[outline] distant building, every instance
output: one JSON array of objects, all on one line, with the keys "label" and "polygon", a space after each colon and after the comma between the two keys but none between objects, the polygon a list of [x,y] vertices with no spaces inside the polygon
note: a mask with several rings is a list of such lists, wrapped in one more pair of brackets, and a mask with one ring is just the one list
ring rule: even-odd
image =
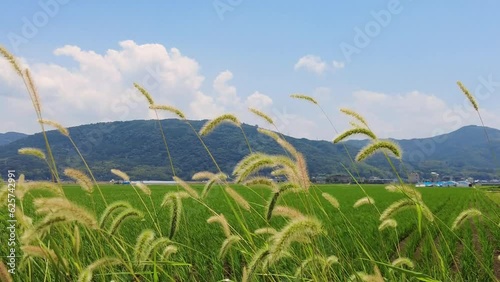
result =
[{"label": "distant building", "polygon": [[348,175],[340,174],[336,174],[334,175],[330,175],[326,177],[325,181],[328,183],[350,183],[351,181],[351,177]]},{"label": "distant building", "polygon": [[408,178],[408,182],[411,183],[416,183],[420,182],[420,176],[417,172],[413,172],[409,174]]},{"label": "distant building", "polygon": [[439,174],[435,172],[431,172],[431,178],[433,182],[435,182],[439,181]]}]

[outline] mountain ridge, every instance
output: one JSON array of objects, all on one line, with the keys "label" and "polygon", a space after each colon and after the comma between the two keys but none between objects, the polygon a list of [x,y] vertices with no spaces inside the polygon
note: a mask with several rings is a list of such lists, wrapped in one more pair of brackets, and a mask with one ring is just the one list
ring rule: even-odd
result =
[{"label": "mountain ridge", "polygon": [[[101,180],[112,179],[110,168],[117,168],[126,172],[135,179],[146,179],[171,180],[172,172],[156,120],[136,120],[83,125],[69,128],[72,137],[82,152],[97,178]],[[402,175],[415,171],[426,177],[434,170],[443,175],[452,175],[456,177],[495,177],[498,166],[492,156],[500,155],[500,130],[475,126],[466,126],[452,132],[434,137],[396,140],[403,149],[403,164],[393,161]],[[379,154],[355,166],[351,162],[345,150],[353,157],[368,140],[352,140],[337,144],[322,140],[311,140],[286,136],[288,141],[305,155],[311,176],[339,174],[347,174],[346,167],[356,176],[358,170],[361,177],[377,176],[384,178],[395,176],[386,160]],[[196,136],[185,122],[174,119],[161,120],[176,170],[176,175],[188,180],[196,171],[207,170],[214,171],[215,166]],[[250,152],[240,130],[233,126],[225,124],[215,129],[211,134],[203,138],[209,148],[224,172],[231,173],[235,164]],[[46,179],[49,175],[44,162],[30,157],[17,155],[17,149],[24,147],[33,147],[44,148],[42,133],[36,133],[0,146],[0,169],[4,171],[13,168],[26,174],[26,178],[39,179]],[[60,171],[67,167],[84,168],[68,139],[54,130],[47,133]],[[271,138],[258,133],[256,126],[242,124],[243,128],[253,150],[274,154],[285,153]],[[189,121],[198,131],[206,121]],[[484,130],[488,133],[490,144],[486,140]]]}]

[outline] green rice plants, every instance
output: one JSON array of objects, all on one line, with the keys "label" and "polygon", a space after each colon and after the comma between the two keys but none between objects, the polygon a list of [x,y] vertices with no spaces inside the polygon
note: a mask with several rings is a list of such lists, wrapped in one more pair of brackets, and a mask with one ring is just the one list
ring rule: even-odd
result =
[{"label": "green rice plants", "polygon": [[[47,182],[28,182],[21,175],[16,183],[17,208],[15,215],[18,225],[20,250],[25,257],[16,276],[11,277],[4,263],[0,262],[1,281],[149,281],[253,281],[257,280],[354,281],[465,281],[473,277],[480,281],[492,281],[496,278],[493,270],[499,238],[497,205],[479,189],[416,189],[401,182],[386,187],[359,183],[359,175],[350,171],[360,165],[352,160],[351,166],[340,163],[356,185],[323,185],[310,182],[306,157],[293,146],[294,142],[281,134],[272,118],[260,110],[251,108],[251,112],[275,127],[276,131],[259,128],[258,132],[281,147],[283,154],[252,152],[237,116],[226,114],[209,121],[199,131],[192,126],[184,113],[173,106],[156,104],[152,96],[140,84],[133,85],[143,95],[152,111],[165,111],[188,123],[214,164],[191,176],[193,180],[206,183],[187,183],[176,174],[176,168],[171,157],[162,123],[158,120],[176,185],[148,185],[134,181],[129,185],[97,184],[89,164],[86,171],[80,168],[65,168],[64,174],[78,185]],[[233,167],[219,166],[202,139],[223,123],[239,126],[251,151]],[[359,152],[355,160],[362,162],[378,152],[401,159],[403,151],[396,144],[379,139],[360,114],[345,108],[340,112],[352,118],[350,130],[337,134],[336,143],[357,134],[369,139],[368,145]],[[0,50],[26,85],[41,127],[53,127],[71,141],[70,131],[58,123],[41,118],[42,105],[31,73],[20,66],[12,55]],[[59,179],[47,140],[48,149],[21,149],[19,153],[37,157],[46,162],[54,181]],[[316,105],[325,113],[316,99],[297,93],[291,97]],[[8,187],[1,180],[0,197],[2,207],[8,200]],[[465,221],[480,215],[484,218],[479,225],[472,221],[470,228],[462,228]],[[112,173],[126,181],[132,180],[124,171],[113,169]],[[92,198],[96,187],[101,191],[102,199]],[[355,203],[341,208],[339,203]],[[227,175],[232,172],[234,183]],[[392,166],[394,175],[400,172]],[[128,169],[126,162],[120,166]]]}]

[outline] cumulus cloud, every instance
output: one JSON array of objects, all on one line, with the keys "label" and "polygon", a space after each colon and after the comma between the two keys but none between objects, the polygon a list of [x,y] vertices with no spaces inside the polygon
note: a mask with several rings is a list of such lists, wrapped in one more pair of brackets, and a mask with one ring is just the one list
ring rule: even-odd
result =
[{"label": "cumulus cloud", "polygon": [[257,91],[252,94],[246,98],[246,105],[253,108],[260,109],[265,109],[272,105],[273,101],[270,97]]},{"label": "cumulus cloud", "polygon": [[[271,116],[283,133],[297,137],[330,140],[336,135],[327,120],[315,107],[299,107],[285,99],[270,93],[239,91],[232,81],[236,75],[225,69],[208,82],[208,91],[202,90],[205,79],[198,61],[183,54],[177,48],[167,48],[160,44],[139,44],[128,40],[120,42],[118,48],[100,53],[70,45],[56,49],[53,55],[68,57],[74,62],[69,66],[45,62],[32,63],[20,58],[21,64],[30,67],[41,98],[44,116],[68,126],[107,121],[156,118],[148,108],[147,101],[133,86],[134,81],[140,84],[150,92],[156,103],[172,105],[183,111],[189,119],[208,119],[227,112],[236,113],[243,122],[266,127],[266,123],[248,111],[248,107],[255,107]],[[449,104],[438,96],[418,91],[390,94],[365,90],[355,91],[350,95],[334,92],[328,87],[318,87],[308,92],[320,101],[339,131],[348,127],[348,119],[337,112],[339,107],[352,108],[365,116],[374,131],[381,137],[408,138],[430,136],[451,131],[466,125],[479,123],[477,116],[466,100],[459,104]],[[0,60],[0,111],[5,118],[0,124],[0,132],[13,131],[31,133],[40,130],[28,95],[21,80],[4,60]],[[297,68],[308,68],[322,73],[328,66],[322,66],[323,60],[305,56]],[[500,117],[492,110],[480,109],[487,126],[500,127]],[[162,113],[161,118],[172,117],[169,113]],[[320,64],[309,64],[308,60]]]},{"label": "cumulus cloud", "polygon": [[[119,120],[146,119],[157,117],[148,109],[147,100],[132,86],[135,81],[148,90],[156,103],[172,105],[180,109],[191,119],[209,119],[226,112],[234,112],[242,116],[242,121],[252,123],[256,118],[245,113],[249,105],[262,109],[272,105],[272,98],[257,91],[247,96],[239,97],[236,87],[230,84],[234,74],[227,70],[220,73],[213,81],[214,95],[204,93],[201,88],[205,78],[200,71],[200,65],[195,59],[185,56],[176,48],[168,49],[160,44],[138,44],[130,40],[119,42],[119,48],[106,50],[103,54],[90,50],[83,50],[79,46],[67,45],[54,50],[54,55],[68,57],[76,64],[71,67],[43,62],[30,64],[22,59],[19,60],[31,70],[40,95],[45,118],[56,120],[66,126],[73,126],[88,123]],[[0,60],[0,84],[3,86],[0,91],[0,110],[9,120],[0,123],[0,132],[8,131],[31,132],[39,131],[38,123],[22,81],[4,60]],[[167,113],[161,113],[160,118],[173,117]]]},{"label": "cumulus cloud", "polygon": [[220,73],[215,79],[213,83],[213,87],[218,95],[217,101],[224,105],[228,105],[239,104],[241,99],[237,96],[237,92],[236,87],[228,84],[229,81],[233,79],[233,73],[227,70]]},{"label": "cumulus cloud", "polygon": [[294,68],[296,70],[304,69],[304,70],[312,72],[317,74],[321,74],[325,72],[327,69],[327,63],[322,60],[319,56],[311,55],[308,55],[301,57],[295,65]]},{"label": "cumulus cloud", "polygon": [[[461,104],[449,104],[437,96],[416,91],[405,93],[392,95],[384,93],[363,90],[352,93],[352,100],[348,103],[355,106],[350,107],[362,114],[368,121],[372,130],[382,137],[403,138],[428,137],[450,132],[458,129],[463,126],[478,123],[477,115],[472,108],[467,103]],[[488,117],[488,121],[493,125],[500,126],[500,120],[494,113],[484,110],[483,115]]]}]

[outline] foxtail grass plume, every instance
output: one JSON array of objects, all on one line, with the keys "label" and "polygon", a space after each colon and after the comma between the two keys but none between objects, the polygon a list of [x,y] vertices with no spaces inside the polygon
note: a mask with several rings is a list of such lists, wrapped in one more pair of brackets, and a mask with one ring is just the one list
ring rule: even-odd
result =
[{"label": "foxtail grass plume", "polygon": [[160,110],[169,112],[174,114],[183,120],[186,119],[184,113],[178,109],[172,106],[164,105],[159,105],[153,104],[155,105],[150,105],[149,108],[155,110]]},{"label": "foxtail grass plume", "polygon": [[384,210],[380,216],[380,221],[384,221],[389,219],[398,213],[409,208],[415,207],[416,203],[411,199],[409,199],[405,198],[394,202]]},{"label": "foxtail grass plume", "polygon": [[21,247],[21,249],[25,256],[32,257],[37,257],[42,258],[46,260],[50,260],[55,262],[58,261],[58,258],[54,251],[43,247],[30,245],[26,245]]},{"label": "foxtail grass plume", "polygon": [[451,229],[454,230],[458,229],[466,220],[471,218],[480,216],[483,214],[478,210],[473,208],[462,211],[460,214],[459,214],[453,223]]},{"label": "foxtail grass plume", "polygon": [[187,198],[191,196],[185,192],[169,192],[165,194],[161,207],[162,206],[170,206],[170,219],[171,217],[170,226],[170,231],[169,238],[172,239],[176,233],[178,229],[181,218],[182,212],[182,198]]},{"label": "foxtail grass plume", "polygon": [[245,268],[244,266],[243,273],[242,282],[247,282],[252,281],[253,275],[257,269],[262,263],[270,254],[270,250],[266,247],[260,249],[253,255],[251,260]]},{"label": "foxtail grass plume", "polygon": [[249,108],[250,111],[256,115],[262,118],[269,123],[269,124],[274,125],[274,122],[271,117],[270,117],[261,111],[258,110],[254,108]]},{"label": "foxtail grass plume", "polygon": [[25,230],[31,228],[33,225],[33,220],[25,214],[24,214],[23,210],[18,208],[18,209],[15,210],[15,220],[16,218],[18,225],[22,228],[20,229]]},{"label": "foxtail grass plume", "polygon": [[13,282],[12,276],[10,274],[6,266],[3,261],[0,261],[0,281],[5,282]]},{"label": "foxtail grass plume", "polygon": [[432,212],[422,201],[418,201],[416,204],[417,209],[419,209],[422,213],[425,218],[429,221],[431,222],[434,221],[434,216]]},{"label": "foxtail grass plume", "polygon": [[357,121],[361,122],[364,126],[368,127],[368,125],[365,119],[361,115],[354,111],[346,108],[341,108],[340,111],[345,114],[349,116],[350,116],[354,117]]},{"label": "foxtail grass plume", "polygon": [[363,128],[364,126],[360,124],[353,121],[350,121],[349,124],[351,127],[356,128]]},{"label": "foxtail grass plume", "polygon": [[163,237],[161,237],[154,240],[149,244],[148,248],[145,249],[142,255],[143,257],[143,259],[141,260],[145,261],[151,258],[152,254],[161,246],[167,245],[172,242],[171,241],[169,238]]},{"label": "foxtail grass plume", "polygon": [[199,133],[201,136],[205,136],[212,132],[216,127],[223,123],[229,123],[239,127],[242,125],[236,116],[232,114],[223,114],[212,120],[205,123],[205,125],[200,129]]},{"label": "foxtail grass plume", "polygon": [[154,105],[154,101],[148,91],[143,88],[143,87],[136,83],[134,83],[134,87],[146,98],[150,106]]},{"label": "foxtail grass plume", "polygon": [[118,230],[121,225],[127,220],[134,217],[138,218],[142,218],[144,214],[140,211],[133,208],[129,208],[125,209],[117,215],[111,223],[107,231],[111,234],[115,234]]},{"label": "foxtail grass plume", "polygon": [[67,137],[69,136],[69,132],[67,128],[64,127],[60,124],[54,121],[49,120],[45,119],[41,119],[37,120],[42,124],[51,126],[55,128],[63,135]]},{"label": "foxtail grass plume", "polygon": [[290,246],[294,242],[303,241],[312,237],[323,233],[324,232],[320,221],[314,218],[310,217],[300,217],[291,221],[279,232],[273,236],[273,243],[270,249],[270,258],[269,263],[271,264],[277,261],[289,250]]},{"label": "foxtail grass plume", "polygon": [[318,266],[315,268],[311,268],[311,271],[317,270],[318,268],[322,270],[326,270],[327,269],[333,264],[337,264],[338,262],[338,257],[337,257],[333,255],[326,258],[323,256],[319,255],[315,255],[303,261],[296,271],[295,274],[296,277],[300,277],[302,272],[303,274],[304,272],[309,265],[313,265]]},{"label": "foxtail grass plume", "polygon": [[221,183],[227,179],[227,175],[221,172],[220,173],[214,174],[213,175],[206,183],[203,189],[201,194],[201,198],[205,198],[213,186],[213,185],[217,183]]},{"label": "foxtail grass plume", "polygon": [[297,278],[301,278],[302,274],[306,271],[306,268],[310,265],[320,265],[321,268],[324,268],[325,263],[326,265],[325,258],[322,256],[314,256],[309,258],[308,258],[303,261],[302,262],[300,266],[298,267],[297,268],[294,275]]},{"label": "foxtail grass plume", "polygon": [[104,228],[104,226],[108,218],[110,218],[113,213],[117,211],[127,209],[131,209],[132,207],[128,202],[122,201],[115,201],[107,206],[105,210],[103,211],[99,221],[99,226],[100,228]]},{"label": "foxtail grass plume", "polygon": [[282,192],[278,191],[274,193],[273,193],[271,198],[267,206],[266,219],[267,220],[269,221],[271,218],[272,214],[277,202],[279,197],[281,193]]},{"label": "foxtail grass plume", "polygon": [[236,191],[232,188],[226,185],[225,190],[228,194],[239,206],[248,211],[249,211],[251,207],[247,200]]},{"label": "foxtail grass plume", "polygon": [[231,237],[226,238],[223,242],[219,252],[219,259],[224,259],[226,255],[229,251],[232,246],[241,240],[241,237],[234,235],[229,236]]},{"label": "foxtail grass plume", "polygon": [[[97,220],[90,213],[83,209],[76,207],[74,204],[69,207],[60,208],[53,212],[54,208],[50,207],[43,207],[46,211],[42,213],[48,214],[44,218],[31,228],[25,231],[21,237],[21,242],[25,245],[30,244],[33,240],[42,238],[50,229],[53,226],[59,224],[67,224],[77,222],[89,229],[97,229]],[[49,201],[41,203],[53,204],[55,202]],[[39,210],[42,208],[38,207],[36,211],[40,214]],[[35,202],[38,206],[40,204]]]},{"label": "foxtail grass plume", "polygon": [[82,189],[88,193],[92,193],[93,191],[93,183],[91,179],[84,173],[78,170],[70,168],[68,168],[64,170],[64,174],[69,177],[75,180],[79,185]]},{"label": "foxtail grass plume", "polygon": [[20,66],[15,57],[4,47],[0,45],[0,54],[7,60],[18,75],[22,77],[22,71]]},{"label": "foxtail grass plume", "polygon": [[461,90],[470,102],[475,110],[478,111],[479,111],[478,103],[474,97],[464,85],[459,81],[457,81],[457,84]]},{"label": "foxtail grass plume", "polygon": [[273,210],[272,215],[275,216],[280,216],[285,217],[291,219],[303,217],[305,216],[299,211],[293,208],[286,206],[281,206],[277,205]]},{"label": "foxtail grass plume", "polygon": [[197,181],[202,180],[206,180],[211,179],[214,175],[214,173],[206,171],[196,172],[192,177],[192,180],[196,180]]},{"label": "foxtail grass plume", "polygon": [[65,198],[36,198],[33,202],[35,209],[37,214],[57,215],[62,214],[69,219],[80,222],[84,222],[89,228],[96,229],[98,226],[97,220],[94,215],[85,208],[78,205],[72,202]]},{"label": "foxtail grass plume", "polygon": [[294,94],[290,95],[290,97],[296,99],[300,99],[308,101],[314,104],[318,105],[318,102],[313,98],[309,96],[300,94]]},{"label": "foxtail grass plume", "polygon": [[98,269],[101,268],[108,266],[112,266],[122,264],[121,260],[111,257],[104,257],[95,261],[91,264],[87,266],[84,270],[81,271],[78,278],[78,282],[89,282],[93,281],[93,272]]},{"label": "foxtail grass plume", "polygon": [[151,191],[149,187],[145,184],[141,182],[138,182],[134,184],[142,191],[142,192],[148,196],[151,196]]},{"label": "foxtail grass plume", "polygon": [[238,173],[238,171],[239,171],[245,168],[250,165],[257,160],[264,158],[268,158],[271,156],[266,154],[260,153],[252,153],[246,156],[237,163],[234,168],[232,174],[234,175]]},{"label": "foxtail grass plume", "polygon": [[251,186],[255,186],[259,185],[264,186],[271,189],[271,190],[275,192],[276,191],[279,189],[277,185],[272,179],[264,177],[260,177],[258,176],[256,177],[250,178],[245,181],[244,184],[245,185],[250,187]]},{"label": "foxtail grass plume", "polygon": [[384,219],[380,225],[379,224],[378,230],[381,231],[389,227],[394,228],[398,227],[397,226],[397,221],[393,219]]},{"label": "foxtail grass plume", "polygon": [[125,181],[130,181],[130,177],[124,172],[120,171],[122,170],[115,169],[111,169],[111,172],[117,176],[121,178]]},{"label": "foxtail grass plume", "polygon": [[[234,168],[233,175],[237,176],[235,182],[238,183],[245,181],[251,174],[263,168],[271,168],[277,165],[275,161],[277,159],[273,156],[261,153],[251,153],[238,162]],[[290,160],[290,164],[294,162]]]},{"label": "foxtail grass plume", "polygon": [[306,161],[303,155],[304,154],[298,153],[296,156],[296,162],[298,174],[297,177],[298,183],[303,189],[308,190],[310,187],[310,181]]},{"label": "foxtail grass plume", "polygon": [[44,236],[51,227],[57,224],[61,224],[71,222],[71,219],[64,215],[60,214],[49,214],[35,225],[31,229],[25,230],[20,238],[21,243],[24,245],[29,245],[33,241],[38,239],[39,240],[44,237]]},{"label": "foxtail grass plume", "polygon": [[323,194],[322,192],[322,197],[328,201],[331,205],[337,209],[340,209],[340,205],[337,199],[331,195],[325,192]]},{"label": "foxtail grass plume", "polygon": [[78,225],[75,225],[74,228],[73,236],[74,238],[73,245],[75,254],[79,255],[81,244],[81,238],[80,231]]},{"label": "foxtail grass plume", "polygon": [[400,159],[402,156],[402,152],[398,145],[394,142],[386,140],[379,140],[367,145],[363,148],[359,152],[356,157],[356,161],[360,162],[371,156],[380,150],[383,150],[391,152],[394,156]]},{"label": "foxtail grass plume", "polygon": [[368,274],[364,272],[356,272],[356,274],[351,275],[349,279],[349,281],[358,281],[358,278],[362,280],[360,281],[371,282],[385,282],[385,281],[378,267],[376,266],[374,266],[374,274]]},{"label": "foxtail grass plume", "polygon": [[359,207],[368,204],[372,204],[372,206],[375,202],[373,198],[369,197],[363,197],[355,202],[353,206],[354,208],[358,208]]},{"label": "foxtail grass plume", "polygon": [[197,199],[200,197],[197,191],[193,189],[193,188],[180,178],[176,176],[173,177],[173,178],[175,182],[179,184],[183,189],[185,189],[188,194],[192,197],[196,199]]},{"label": "foxtail grass plume", "polygon": [[258,131],[259,133],[264,134],[274,139],[279,145],[293,156],[296,158],[298,154],[298,151],[288,142],[282,138],[278,136],[278,134],[266,129],[259,128]]},{"label": "foxtail grass plume", "polygon": [[133,257],[135,264],[141,264],[143,261],[147,259],[146,255],[145,254],[147,249],[154,239],[155,235],[154,231],[149,229],[145,229],[147,230],[144,230],[137,236],[136,243],[134,248]]},{"label": "foxtail grass plume", "polygon": [[357,128],[354,128],[347,130],[341,134],[333,140],[333,143],[337,143],[349,137],[354,135],[361,134],[366,136],[373,140],[377,139],[377,138],[374,133],[370,130],[366,128],[359,127],[355,127]]},{"label": "foxtail grass plume", "polygon": [[391,264],[396,267],[404,267],[402,266],[412,269],[414,268],[414,264],[412,260],[406,257],[400,257],[396,259],[391,263]]},{"label": "foxtail grass plume", "polygon": [[32,101],[36,112],[40,115],[41,113],[41,104],[37,89],[35,86],[33,79],[29,70],[30,69],[25,69],[24,73],[24,77],[27,84],[28,90],[31,94]]},{"label": "foxtail grass plume", "polygon": [[390,192],[396,192],[401,193],[412,199],[416,201],[420,201],[422,200],[422,196],[420,192],[419,192],[415,189],[406,185],[389,185],[385,187],[386,190]]},{"label": "foxtail grass plume", "polygon": [[339,258],[337,256],[333,255],[332,255],[328,257],[327,258],[326,260],[327,266],[331,266],[330,265],[339,263]]},{"label": "foxtail grass plume", "polygon": [[161,260],[165,260],[169,258],[171,254],[177,253],[178,249],[177,247],[173,245],[166,246],[162,253],[161,258]]},{"label": "foxtail grass plume", "polygon": [[228,238],[231,236],[231,233],[229,224],[227,220],[223,214],[219,214],[211,217],[207,220],[207,223],[211,224],[216,222],[219,223],[227,239]]},{"label": "foxtail grass plume", "polygon": [[265,228],[260,228],[255,230],[254,233],[258,235],[265,234],[269,234],[273,235],[277,233],[276,229],[275,229],[271,227],[263,227]]},{"label": "foxtail grass plume", "polygon": [[62,187],[52,182],[27,182],[20,185],[18,185],[18,187],[15,192],[16,195],[21,201],[27,193],[32,191],[35,190],[42,190],[50,192],[56,195],[61,196],[63,195],[63,192]]},{"label": "foxtail grass plume", "polygon": [[46,157],[44,152],[37,148],[32,148],[26,147],[28,148],[22,148],[18,150],[18,153],[24,155],[29,155],[34,156],[40,159],[45,160],[46,160]]}]

